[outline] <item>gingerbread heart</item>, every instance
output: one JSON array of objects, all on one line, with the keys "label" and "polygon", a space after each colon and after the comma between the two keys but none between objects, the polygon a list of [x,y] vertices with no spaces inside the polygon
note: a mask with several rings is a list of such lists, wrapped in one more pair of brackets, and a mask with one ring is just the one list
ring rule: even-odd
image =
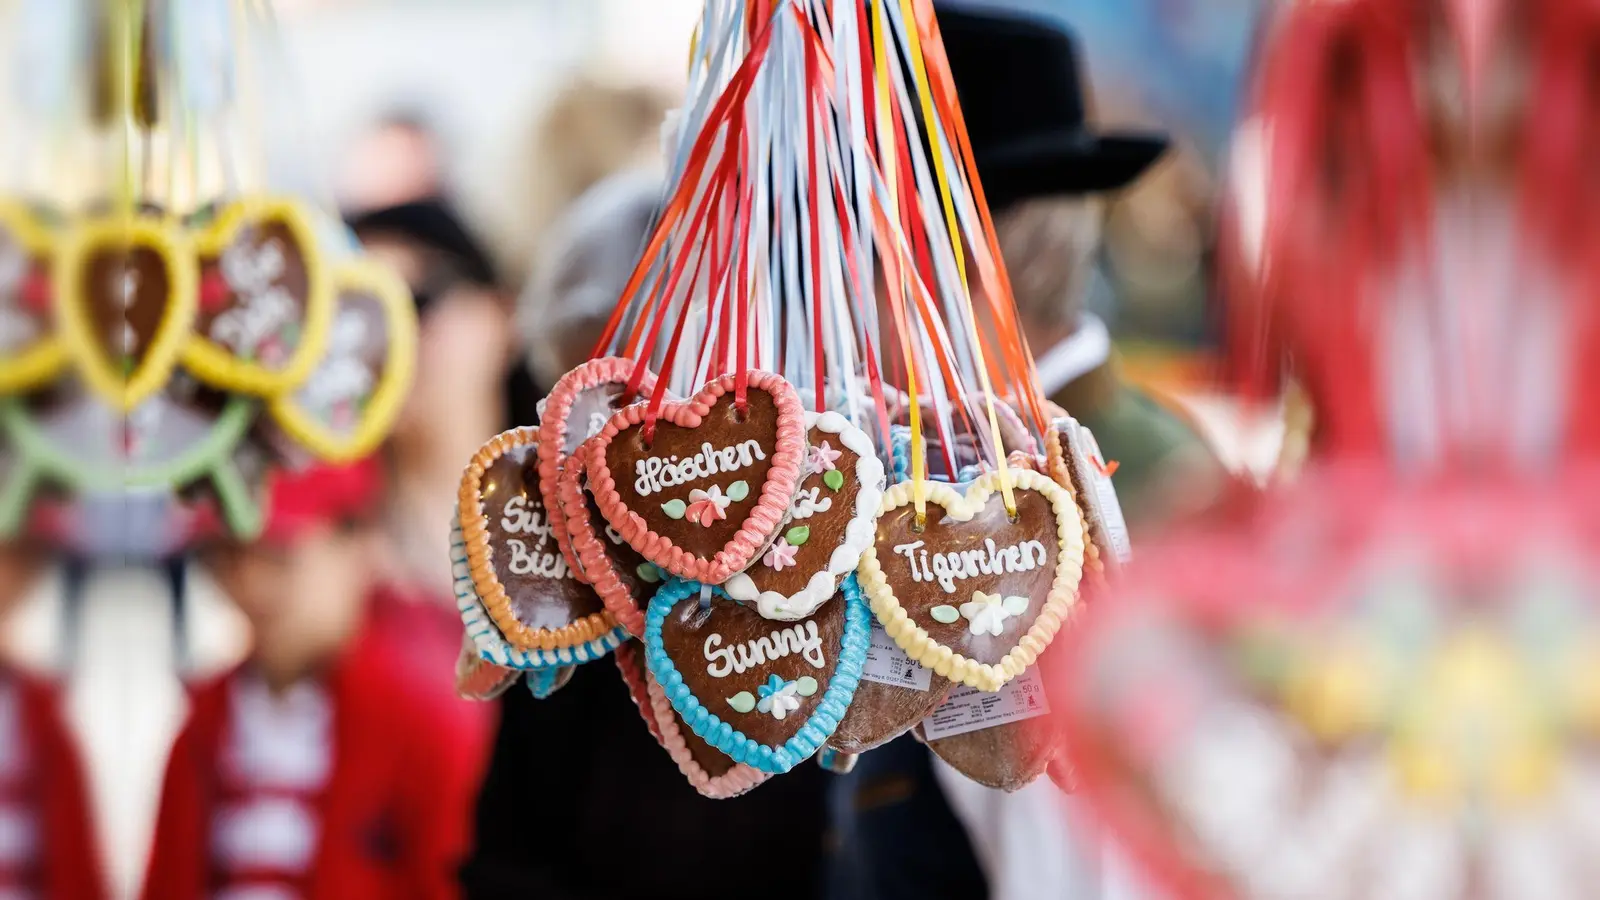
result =
[{"label": "gingerbread heart", "polygon": [[644,675],[648,700],[648,716],[659,730],[658,739],[695,790],[710,799],[729,799],[747,792],[767,780],[771,775],[751,766],[736,762],[725,753],[713,747],[698,735],[683,726],[683,721],[673,708],[660,684],[647,670]]},{"label": "gingerbread heart", "polygon": [[[1057,719],[1051,717],[1042,678],[1026,677],[1011,681],[995,694],[984,693],[965,685],[951,691],[945,703],[914,729],[913,734],[933,753],[970,780],[996,790],[1017,791],[1038,778],[1058,756],[1062,743]],[[975,715],[983,716],[985,708],[988,716],[1004,720],[978,728],[963,721]]]},{"label": "gingerbread heart", "polygon": [[181,346],[189,334],[195,312],[197,275],[193,250],[180,224],[163,217],[144,215],[131,218],[93,219],[69,230],[58,258],[52,288],[61,305],[63,335],[89,386],[115,410],[127,412],[162,389],[176,364]]},{"label": "gingerbread heart", "polygon": [[1050,479],[1032,471],[1010,470],[1017,515],[1013,521],[1004,504],[999,471],[981,476],[963,494],[943,483],[923,482],[928,508],[925,522],[919,527],[913,502],[915,483],[897,484],[885,493],[874,547],[861,555],[861,586],[888,635],[913,659],[955,682],[993,692],[1028,667],[1051,641],[1076,600],[1082,574],[1083,550],[1081,515],[1069,494]]},{"label": "gingerbread heart", "polygon": [[868,436],[838,412],[807,413],[808,449],[800,485],[779,535],[755,565],[730,577],[724,586],[731,598],[754,607],[766,618],[791,622],[806,617],[834,596],[839,582],[856,569],[862,552],[873,543],[875,517],[884,487],[884,471]]},{"label": "gingerbread heart", "polygon": [[842,753],[859,754],[883,745],[910,730],[930,714],[944,699],[952,686],[948,680],[929,673],[931,677],[927,688],[886,684],[869,680],[864,677],[849,708],[835,733],[829,738],[827,746]]},{"label": "gingerbread heart", "polygon": [[774,775],[786,772],[816,752],[837,726],[855,693],[867,647],[869,614],[853,578],[845,581],[840,596],[803,621],[788,625],[774,622],[732,601],[719,589],[712,589],[708,604],[701,601],[701,584],[685,581],[668,582],[651,602],[646,629],[647,664],[671,704],[694,732],[735,761]]},{"label": "gingerbread heart", "polygon": [[[565,526],[565,512],[560,502],[558,477],[571,459],[576,460],[573,468],[582,468],[581,456],[576,455],[581,445],[600,431],[615,412],[637,398],[627,396],[626,386],[634,368],[632,361],[614,356],[588,361],[562,376],[539,405],[540,429],[546,440],[539,445],[538,456],[545,506],[562,552],[571,566],[577,569],[581,566]],[[655,376],[646,370],[639,388],[642,395],[654,388]]]},{"label": "gingerbread heart", "polygon": [[615,414],[594,439],[586,461],[589,487],[605,520],[644,557],[674,575],[717,585],[750,565],[771,542],[794,497],[805,452],[804,412],[793,388],[779,375],[753,371],[748,378],[747,410],[736,409],[733,374],[714,379],[689,401],[662,405],[653,435],[645,435],[646,404],[636,404]]},{"label": "gingerbread heart", "polygon": [[[567,466],[558,475],[558,497],[563,510],[562,518],[573,555],[577,558],[576,574],[590,584],[606,609],[630,635],[642,639],[645,626],[645,611],[650,599],[666,577],[660,568],[643,557],[603,518],[593,497],[585,485],[586,475],[581,467]],[[588,451],[580,446],[579,457]]]},{"label": "gingerbread heart", "polygon": [[473,589],[501,635],[511,646],[525,650],[558,650],[588,643],[613,632],[618,626],[591,589],[574,576],[555,544],[552,524],[546,516],[536,453],[542,436],[536,425],[509,430],[488,441],[464,468],[457,510]]},{"label": "gingerbread heart", "polygon": [[1093,555],[1104,568],[1114,574],[1132,555],[1129,534],[1108,466],[1091,431],[1068,415],[1053,420],[1046,436],[1046,471],[1059,484],[1071,490],[1083,513]]},{"label": "gingerbread heart", "polygon": [[293,389],[272,397],[269,408],[277,423],[295,439],[321,458],[337,462],[355,460],[370,454],[388,433],[399,413],[410,384],[415,362],[416,316],[406,285],[387,269],[371,261],[342,264],[333,271],[333,311],[323,355],[306,379]]},{"label": "gingerbread heart", "polygon": [[66,360],[66,350],[56,331],[50,274],[53,240],[32,211],[21,205],[0,201],[0,326],[0,394],[21,391],[49,382],[61,369]]},{"label": "gingerbread heart", "polygon": [[640,713],[651,735],[661,744],[663,738],[659,724],[651,709],[651,700],[648,688],[649,673],[645,663],[642,644],[630,640],[620,645],[612,655],[631,699]]},{"label": "gingerbread heart", "polygon": [[524,670],[575,665],[601,658],[627,639],[627,634],[620,626],[591,640],[555,649],[524,649],[512,646],[501,633],[476,592],[465,541],[458,522],[452,522],[451,551],[453,586],[464,629],[482,659],[502,667]]},{"label": "gingerbread heart", "polygon": [[522,673],[517,670],[498,666],[481,659],[470,637],[463,635],[463,645],[456,664],[455,683],[458,695],[465,699],[488,701],[497,698],[516,682]]},{"label": "gingerbread heart", "polygon": [[192,334],[183,351],[183,363],[199,377],[223,389],[270,396],[298,386],[311,374],[324,350],[334,309],[332,276],[319,251],[316,229],[303,205],[289,198],[253,198],[230,204],[197,241],[200,264],[199,301]]}]

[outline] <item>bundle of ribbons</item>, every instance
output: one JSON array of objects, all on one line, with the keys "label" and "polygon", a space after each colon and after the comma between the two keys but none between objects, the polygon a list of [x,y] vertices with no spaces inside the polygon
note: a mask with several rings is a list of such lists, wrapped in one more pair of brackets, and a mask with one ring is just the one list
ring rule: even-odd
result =
[{"label": "bundle of ribbons", "polygon": [[[405,284],[370,260],[308,186],[307,159],[293,151],[267,157],[294,127],[269,116],[266,90],[279,90],[269,24],[258,10],[228,2],[174,3],[152,0],[84,9],[74,4],[28,3],[22,13],[49,26],[20,31],[56,37],[29,45],[30,60],[47,70],[19,103],[24,121],[13,123],[33,178],[0,203],[0,317],[5,323],[0,369],[0,535],[10,535],[48,516],[62,540],[89,545],[135,536],[149,546],[116,548],[129,552],[171,552],[192,532],[189,511],[202,507],[241,537],[261,527],[260,495],[269,469],[315,457],[343,462],[368,454],[390,429],[410,382],[417,325]],[[88,510],[125,505],[131,496],[154,501],[154,521],[107,525]]]},{"label": "bundle of ribbons", "polygon": [[[930,4],[905,0],[708,0],[692,49],[691,77],[658,220],[591,360],[562,377],[545,401],[539,422],[488,441],[465,468],[451,549],[466,640],[457,678],[463,694],[491,698],[522,677],[537,696],[560,688],[575,666],[613,657],[650,730],[702,794],[732,797],[815,756],[832,768],[911,730],[970,778],[1014,789],[1043,774],[1056,752],[1034,666],[1124,542],[1106,467],[1088,432],[1039,397]],[[997,691],[1007,712],[990,717]]]}]

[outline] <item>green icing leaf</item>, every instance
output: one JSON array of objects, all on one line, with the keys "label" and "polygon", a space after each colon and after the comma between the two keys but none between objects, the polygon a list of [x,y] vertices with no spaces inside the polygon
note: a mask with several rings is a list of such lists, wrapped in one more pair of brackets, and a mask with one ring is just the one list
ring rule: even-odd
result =
[{"label": "green icing leaf", "polygon": [[1029,598],[1022,596],[1007,596],[1003,601],[1003,608],[1005,612],[1012,616],[1019,616],[1023,614],[1027,611],[1029,604]]},{"label": "green icing leaf", "polygon": [[755,699],[751,693],[747,691],[741,691],[732,697],[727,699],[728,704],[737,712],[742,713],[749,713],[755,708],[756,703]]},{"label": "green icing leaf", "polygon": [[680,499],[674,499],[660,505],[663,511],[668,517],[677,520],[683,518],[686,512],[686,505],[684,501]]},{"label": "green icing leaf", "polygon": [[936,621],[943,624],[952,624],[959,620],[960,616],[959,612],[955,607],[947,605],[941,605],[933,608],[930,612],[931,617]]},{"label": "green icing leaf", "polygon": [[737,502],[745,500],[749,493],[749,487],[746,481],[740,480],[731,484],[728,488],[726,494],[732,501]]},{"label": "green icing leaf", "polygon": [[810,534],[809,526],[796,526],[791,528],[785,533],[784,538],[791,546],[802,546],[808,541]]},{"label": "green icing leaf", "polygon": [[844,482],[844,477],[843,472],[837,469],[827,470],[823,477],[823,480],[826,486],[835,491],[842,489]]},{"label": "green icing leaf", "polygon": [[643,562],[636,569],[636,573],[641,580],[647,583],[657,583],[661,581],[661,576],[660,571],[654,564],[647,562]]},{"label": "green icing leaf", "polygon": [[808,676],[802,676],[796,682],[797,688],[797,692],[800,696],[807,697],[814,695],[817,691],[819,687],[818,683],[815,678]]}]

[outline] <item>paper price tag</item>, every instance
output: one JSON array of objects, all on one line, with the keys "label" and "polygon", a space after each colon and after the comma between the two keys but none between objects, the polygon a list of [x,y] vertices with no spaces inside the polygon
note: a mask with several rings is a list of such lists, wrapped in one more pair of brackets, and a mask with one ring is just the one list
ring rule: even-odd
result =
[{"label": "paper price tag", "polygon": [[1066,437],[1070,462],[1075,478],[1088,495],[1085,499],[1090,512],[1091,531],[1097,542],[1110,552],[1117,563],[1127,563],[1131,557],[1131,543],[1127,526],[1105,459],[1092,432],[1069,416],[1056,422],[1057,429]]},{"label": "paper price tag", "polygon": [[985,692],[969,686],[957,686],[934,712],[922,721],[924,732],[928,740],[940,739],[1045,715],[1050,710],[1041,679],[1035,669],[1029,669],[996,692]]},{"label": "paper price tag", "polygon": [[925,691],[930,689],[932,672],[909,658],[895,643],[878,622],[874,618],[869,647],[861,676],[864,680],[887,685]]}]

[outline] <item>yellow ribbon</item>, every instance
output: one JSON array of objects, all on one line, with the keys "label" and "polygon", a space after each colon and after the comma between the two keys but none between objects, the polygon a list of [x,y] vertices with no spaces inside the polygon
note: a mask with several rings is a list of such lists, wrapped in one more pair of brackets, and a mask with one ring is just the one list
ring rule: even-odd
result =
[{"label": "yellow ribbon", "polygon": [[[986,403],[986,410],[995,450],[1003,500],[1009,515],[1016,516],[1016,509],[1012,481],[995,409],[995,396],[989,375],[970,291],[953,198],[944,164],[944,155],[940,150],[934,132],[936,120],[914,12],[910,0],[899,0],[908,40],[915,84],[923,117],[929,131],[934,170],[961,285],[961,294],[967,305],[967,324]],[[913,418],[913,451],[917,445],[916,422]]]}]

